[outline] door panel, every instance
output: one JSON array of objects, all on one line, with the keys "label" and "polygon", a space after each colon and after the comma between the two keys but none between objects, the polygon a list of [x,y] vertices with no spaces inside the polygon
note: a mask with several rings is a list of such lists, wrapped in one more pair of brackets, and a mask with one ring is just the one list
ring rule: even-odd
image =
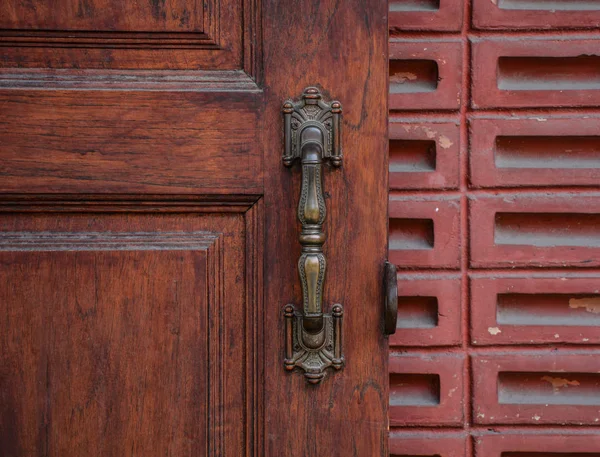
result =
[{"label": "door panel", "polygon": [[[96,0],[31,3],[8,0],[0,8],[0,257],[2,264],[0,338],[4,352],[0,364],[0,454],[10,457],[56,455],[63,457],[87,455],[314,457],[325,455],[385,456],[387,452],[387,353],[382,328],[382,275],[386,256],[387,124],[387,37],[385,0],[351,1],[192,0],[132,2]],[[326,100],[339,100],[343,106],[342,131],[343,166],[336,170],[323,166],[327,271],[323,300],[327,311],[337,302],[344,306],[343,352],[346,367],[328,374],[319,386],[308,386],[302,373],[285,371],[284,306],[303,302],[298,270],[300,228],[296,219],[302,171],[283,167],[283,102],[298,99],[307,86],[318,86]]]},{"label": "door panel", "polygon": [[184,0],[166,3],[154,2],[114,2],[97,0],[49,2],[34,5],[14,0],[9,0],[2,3],[0,27],[27,30],[57,30],[70,32],[83,31],[127,32],[152,32],[156,31],[180,33],[185,32],[200,33],[204,31],[203,15],[207,15],[207,22],[213,15],[210,10],[214,6],[214,2],[202,2],[198,0]]},{"label": "door panel", "polygon": [[228,70],[241,69],[248,61],[244,57],[249,55],[257,43],[254,29],[258,23],[260,11],[253,2],[238,0],[182,0],[175,2],[146,1],[142,2],[121,2],[114,0],[100,0],[29,2],[10,0],[0,4],[0,36],[2,40],[4,66],[10,67],[80,69],[211,69]]},{"label": "door panel", "polygon": [[251,210],[245,213],[168,215],[52,214],[20,214],[3,218],[0,245],[0,268],[4,286],[0,291],[2,338],[0,389],[3,397],[2,422],[13,428],[2,455],[88,455],[91,448],[99,455],[214,455],[240,456],[246,452],[249,433],[258,425],[255,418],[254,365],[257,340],[254,331],[257,302],[251,291],[259,284],[245,284],[244,277],[252,278],[254,250],[248,237],[254,237]]},{"label": "door panel", "polygon": [[[102,90],[102,85],[88,92],[73,90],[8,90],[0,93],[5,111],[0,127],[3,144],[0,190],[7,192],[118,193],[144,192],[157,193],[259,193],[262,189],[262,154],[258,121],[258,108],[261,102],[260,92],[231,95],[202,92],[183,92],[177,78],[169,85],[159,80],[154,83],[161,91],[142,91]],[[28,74],[20,73],[21,78],[28,78]],[[130,90],[137,87],[130,82]],[[84,84],[92,84],[89,78]]]}]

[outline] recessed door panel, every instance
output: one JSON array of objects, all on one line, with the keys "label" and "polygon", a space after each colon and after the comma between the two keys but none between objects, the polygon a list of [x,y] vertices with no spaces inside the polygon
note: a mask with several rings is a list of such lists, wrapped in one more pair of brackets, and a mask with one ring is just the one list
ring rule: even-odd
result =
[{"label": "recessed door panel", "polygon": [[238,457],[245,454],[247,432],[255,426],[254,389],[256,371],[251,362],[256,336],[248,326],[257,316],[260,304],[248,297],[244,277],[249,269],[245,255],[247,235],[245,214],[233,214],[224,217],[215,215],[129,216],[94,215],[20,216],[5,218],[0,235],[0,275],[6,287],[0,288],[0,382],[2,423],[11,430],[2,444],[2,455],[88,456],[92,449],[95,455],[196,456],[221,455]]}]

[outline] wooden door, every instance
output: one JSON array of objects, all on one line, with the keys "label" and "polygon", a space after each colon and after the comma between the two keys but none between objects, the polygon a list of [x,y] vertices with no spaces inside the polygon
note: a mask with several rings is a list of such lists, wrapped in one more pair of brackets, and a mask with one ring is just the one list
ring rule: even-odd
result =
[{"label": "wooden door", "polygon": [[[382,274],[386,251],[387,165],[386,150],[387,30],[385,1],[174,0],[170,1],[69,0],[37,2],[6,0],[0,6],[0,454],[4,457],[51,456],[382,456],[387,454],[387,350],[382,331]],[[344,306],[343,342],[344,368],[328,372],[319,385],[309,385],[299,371],[285,371],[285,305],[303,300],[298,271],[300,225],[296,217],[303,167],[285,168],[282,105],[287,98],[297,101],[306,86],[317,86],[327,100],[339,99],[344,109],[341,140],[345,158],[342,168],[323,167],[327,272],[323,296],[326,309],[339,302]]]},{"label": "wooden door", "polygon": [[443,457],[525,457],[598,456],[600,448],[600,126],[600,2],[492,0],[389,0],[390,114],[390,260],[398,264],[398,330],[390,340],[390,453],[395,457],[425,455]]}]

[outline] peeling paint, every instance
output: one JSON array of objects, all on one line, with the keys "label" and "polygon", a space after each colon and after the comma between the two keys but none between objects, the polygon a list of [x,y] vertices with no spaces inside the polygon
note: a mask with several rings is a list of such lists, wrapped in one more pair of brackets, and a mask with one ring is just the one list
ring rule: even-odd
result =
[{"label": "peeling paint", "polygon": [[576,380],[569,380],[565,378],[546,376],[544,376],[540,379],[551,384],[556,391],[563,387],[574,386],[579,386],[580,382]]},{"label": "peeling paint", "polygon": [[436,136],[437,134],[438,133],[432,130],[427,127],[423,127],[423,130],[426,134],[427,138],[432,139],[434,139]]},{"label": "peeling paint", "polygon": [[453,142],[447,137],[443,135],[440,135],[439,140],[438,142],[441,148],[446,149],[450,148],[453,144]]},{"label": "peeling paint", "polygon": [[573,298],[569,300],[569,307],[573,309],[584,308],[588,312],[596,314],[600,314],[600,297],[586,297],[582,298]]},{"label": "peeling paint", "polygon": [[501,330],[497,327],[490,327],[489,326],[488,331],[491,335],[497,335],[501,333]]}]

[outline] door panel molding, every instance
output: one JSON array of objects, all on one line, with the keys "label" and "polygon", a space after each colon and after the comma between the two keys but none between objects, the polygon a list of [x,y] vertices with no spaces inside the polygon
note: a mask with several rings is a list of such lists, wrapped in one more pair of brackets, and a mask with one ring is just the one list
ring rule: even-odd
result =
[{"label": "door panel molding", "polygon": [[108,213],[131,212],[174,213],[178,212],[193,213],[201,212],[206,213],[245,213],[251,210],[260,212],[262,207],[259,203],[262,197],[258,195],[164,195],[135,195],[113,194],[102,195],[92,194],[0,194],[0,212],[91,212]]},{"label": "door panel molding", "polygon": [[[68,445],[78,447],[78,436],[99,440],[97,448],[106,454],[125,455],[132,445],[138,452],[168,450],[183,455],[263,456],[262,432],[263,428],[262,286],[263,206],[260,198],[222,196],[218,198],[164,198],[162,202],[108,198],[85,201],[24,196],[8,202],[5,195],[0,205],[0,268],[14,287],[0,289],[4,311],[0,320],[6,339],[0,346],[13,349],[0,357],[0,366],[17,366],[21,362],[25,371],[40,365],[15,353],[29,346],[33,353],[46,358],[50,369],[19,380],[13,378],[23,370],[4,372],[0,386],[4,394],[18,402],[6,413],[14,414],[16,443],[27,441],[22,434],[37,428],[31,419],[53,413],[47,444],[54,453]],[[155,437],[170,430],[141,435],[118,424],[128,418],[181,426],[169,441]],[[155,364],[141,395],[136,380],[145,363]],[[154,345],[163,340],[170,345],[179,341],[180,335],[188,342],[170,347],[168,353]],[[26,394],[40,376],[48,378],[34,396]],[[37,400],[46,394],[53,405],[68,405],[51,411]],[[120,310],[117,329],[111,330],[111,310]],[[67,426],[69,405],[77,412],[78,421]],[[166,369],[180,350],[184,354],[172,371]],[[94,420],[104,421],[100,429],[89,428]],[[95,366],[104,373],[96,378],[90,366]],[[147,411],[141,416],[136,408],[143,406]],[[8,344],[18,336],[21,345]],[[95,360],[99,350],[107,357]],[[54,373],[64,376],[59,385]],[[188,313],[188,318],[177,317],[179,312]],[[199,309],[199,321],[192,316]],[[104,429],[112,438],[101,436]],[[173,395],[171,405],[164,402]]]},{"label": "door panel molding", "polygon": [[70,5],[63,1],[59,8],[45,10],[41,4],[34,8],[9,3],[19,3],[13,0],[0,4],[0,53],[4,57],[1,66],[6,67],[101,69],[187,69],[192,70],[243,69],[258,78],[262,45],[260,31],[261,0],[193,0],[193,5],[178,4],[178,8],[171,3],[157,2],[116,2],[117,9],[111,2],[88,1]]}]

